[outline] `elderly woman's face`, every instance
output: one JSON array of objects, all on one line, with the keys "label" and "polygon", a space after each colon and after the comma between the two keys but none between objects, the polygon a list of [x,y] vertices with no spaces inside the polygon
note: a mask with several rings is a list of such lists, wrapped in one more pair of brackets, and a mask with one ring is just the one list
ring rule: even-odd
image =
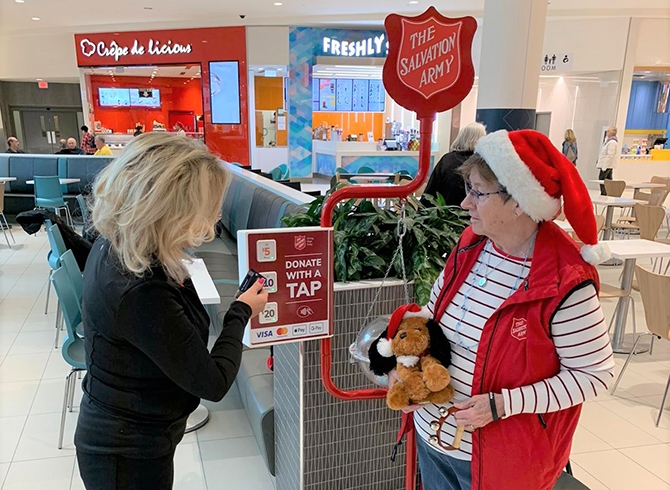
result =
[{"label": "elderly woman's face", "polygon": [[510,225],[515,219],[514,211],[517,205],[513,198],[504,203],[504,193],[499,187],[484,180],[477,170],[472,170],[466,185],[466,197],[461,204],[462,208],[469,212],[473,231],[478,235],[483,235],[492,238],[505,234]]}]

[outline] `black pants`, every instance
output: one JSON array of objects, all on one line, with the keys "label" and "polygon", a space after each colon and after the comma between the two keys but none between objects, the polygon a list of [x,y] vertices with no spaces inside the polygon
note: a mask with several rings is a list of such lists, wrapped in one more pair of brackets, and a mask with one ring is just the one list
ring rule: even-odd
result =
[{"label": "black pants", "polygon": [[[612,180],[613,173],[613,169],[612,168],[608,168],[606,169],[600,169],[599,171],[599,175],[598,180]],[[601,190],[601,195],[606,195],[605,187],[601,184],[600,186]]]},{"label": "black pants", "polygon": [[174,472],[174,453],[155,459],[133,459],[115,455],[105,455],[86,453],[77,450],[77,458],[80,475],[87,490],[171,490],[173,486]]}]

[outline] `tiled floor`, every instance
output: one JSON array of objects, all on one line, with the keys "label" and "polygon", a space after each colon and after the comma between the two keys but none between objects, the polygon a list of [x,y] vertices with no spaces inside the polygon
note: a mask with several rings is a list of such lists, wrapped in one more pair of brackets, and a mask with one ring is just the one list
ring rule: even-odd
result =
[{"label": "tiled floor", "polygon": [[[67,416],[63,450],[56,449],[65,378],[69,370],[59,351],[54,349],[55,296],[53,291],[48,315],[44,314],[48,268],[46,261],[48,243],[44,231],[35,236],[28,236],[15,226],[13,230],[18,244],[10,251],[5,244],[0,244],[0,490],[84,490],[76,464],[73,440],[80,389],[75,400],[75,412]],[[211,412],[210,422],[195,433],[187,434],[178,448],[175,458],[175,490],[201,490],[234,489],[274,490],[274,482],[266,468],[235,387],[219,404],[206,403]]]},{"label": "tiled floor", "polygon": [[[48,267],[46,263],[47,241],[44,233],[29,237],[14,227],[18,245],[12,252],[0,244],[0,486],[2,490],[83,489],[77,470],[72,441],[77,412],[68,415],[64,448],[59,451],[56,447],[64,381],[68,368],[57,350],[53,350],[55,305],[52,300],[49,315],[43,315]],[[631,364],[615,396],[606,395],[585,405],[574,443],[572,459],[575,475],[593,490],[628,490],[633,487],[648,490],[670,490],[670,402],[666,406],[660,428],[653,427],[665,381],[670,371],[670,342],[658,342],[652,355],[638,355]],[[233,391],[220,404],[209,404],[212,419],[207,426],[185,437],[176,454],[175,490],[243,488],[257,490],[273,490],[273,482],[263,463],[237,393]],[[617,283],[621,268],[601,268],[602,281]],[[644,325],[644,313],[639,295],[636,300],[638,325]],[[612,300],[603,303],[608,319],[615,305]],[[618,370],[623,365],[624,356],[617,356]]]}]

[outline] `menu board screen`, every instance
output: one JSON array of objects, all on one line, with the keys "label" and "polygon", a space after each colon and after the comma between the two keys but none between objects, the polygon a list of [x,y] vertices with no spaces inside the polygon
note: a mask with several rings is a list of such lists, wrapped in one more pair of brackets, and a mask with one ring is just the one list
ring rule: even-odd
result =
[{"label": "menu board screen", "polygon": [[241,124],[240,96],[239,77],[239,66],[237,61],[221,61],[217,62],[209,62],[209,69],[212,124]]},{"label": "menu board screen", "polygon": [[368,98],[369,80],[363,79],[353,79],[353,112],[368,112]]},{"label": "menu board screen", "polygon": [[312,79],[312,111],[315,112],[320,110],[320,83],[319,79]]},{"label": "menu board screen", "polygon": [[148,107],[155,108],[161,106],[160,99],[160,93],[159,89],[152,88],[154,89],[129,89],[130,93],[130,106]]},{"label": "menu board screen", "polygon": [[320,101],[320,111],[336,111],[336,100],[335,87],[336,81],[333,79],[319,79]]},{"label": "menu board screen", "polygon": [[312,111],[367,112],[384,112],[386,93],[381,80],[358,79],[318,79],[314,78],[312,86]]},{"label": "menu board screen", "polygon": [[353,79],[337,79],[336,82],[336,111],[343,111],[348,112],[352,111],[352,93]]},{"label": "menu board screen", "polygon": [[117,106],[126,107],[130,106],[130,96],[129,89],[117,88],[99,88],[99,102],[100,106]]},{"label": "menu board screen", "polygon": [[369,87],[369,111],[374,112],[383,112],[385,107],[385,90],[382,84],[382,80],[370,80]]}]

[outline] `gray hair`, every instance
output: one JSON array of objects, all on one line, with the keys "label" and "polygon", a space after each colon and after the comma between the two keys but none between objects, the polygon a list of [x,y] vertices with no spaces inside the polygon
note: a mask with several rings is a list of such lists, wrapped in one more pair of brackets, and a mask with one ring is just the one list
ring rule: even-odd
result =
[{"label": "gray hair", "polygon": [[475,122],[469,124],[460,130],[456,138],[451,146],[451,151],[474,151],[477,141],[482,137],[486,135],[486,129],[484,125]]},{"label": "gray hair", "polygon": [[106,141],[105,137],[102,135],[96,135],[95,138],[97,140],[101,142],[101,143],[105,143]]}]

